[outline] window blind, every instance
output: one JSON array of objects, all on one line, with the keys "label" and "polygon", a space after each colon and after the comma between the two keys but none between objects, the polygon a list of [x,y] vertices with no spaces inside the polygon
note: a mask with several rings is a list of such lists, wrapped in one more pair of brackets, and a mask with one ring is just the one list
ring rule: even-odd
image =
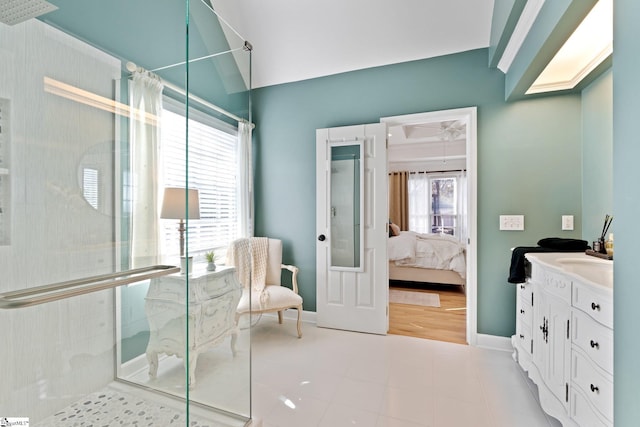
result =
[{"label": "window blind", "polygon": [[[163,187],[173,186],[194,188],[199,190],[200,209],[200,220],[189,220],[187,227],[185,249],[192,255],[215,249],[217,257],[225,256],[228,245],[237,238],[237,221],[238,215],[237,194],[238,176],[237,129],[227,124],[196,110],[190,110],[188,126],[188,144],[186,144],[185,116],[176,105],[169,100],[163,110],[161,133],[161,158],[163,181]],[[179,251],[179,243],[178,224],[176,220],[162,220],[160,229],[162,252],[167,255],[177,255]]]}]

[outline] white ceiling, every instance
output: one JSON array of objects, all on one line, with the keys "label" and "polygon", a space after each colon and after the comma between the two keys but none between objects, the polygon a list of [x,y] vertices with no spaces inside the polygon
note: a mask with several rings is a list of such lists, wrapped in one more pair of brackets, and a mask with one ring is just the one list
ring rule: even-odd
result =
[{"label": "white ceiling", "polygon": [[361,69],[428,58],[485,47],[489,45],[491,22],[494,0],[226,0],[211,0],[214,8],[242,37],[253,45],[252,62],[252,84],[254,88],[297,81]]},{"label": "white ceiling", "polygon": [[407,124],[389,124],[388,129],[388,148],[387,152],[390,171],[406,170],[423,171],[458,169],[464,168],[466,164],[466,124],[459,120],[445,120],[441,121],[424,122]]}]

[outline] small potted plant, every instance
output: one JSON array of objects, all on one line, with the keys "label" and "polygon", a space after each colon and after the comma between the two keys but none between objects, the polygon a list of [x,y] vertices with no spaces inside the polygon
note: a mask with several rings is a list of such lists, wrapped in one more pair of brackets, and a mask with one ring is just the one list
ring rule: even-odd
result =
[{"label": "small potted plant", "polygon": [[212,251],[210,251],[204,254],[207,261],[207,271],[215,271],[216,267],[215,262],[215,253]]}]

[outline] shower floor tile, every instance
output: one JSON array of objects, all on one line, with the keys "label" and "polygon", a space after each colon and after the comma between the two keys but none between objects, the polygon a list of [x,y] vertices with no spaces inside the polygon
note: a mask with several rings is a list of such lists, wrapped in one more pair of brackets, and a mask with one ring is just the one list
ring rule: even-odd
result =
[{"label": "shower floor tile", "polygon": [[[181,409],[143,398],[111,387],[92,393],[36,424],[36,427],[60,426],[73,427],[80,426],[84,427],[121,426],[183,426],[187,425],[186,408]],[[203,419],[190,414],[188,426],[196,427],[229,427],[231,425]]]}]

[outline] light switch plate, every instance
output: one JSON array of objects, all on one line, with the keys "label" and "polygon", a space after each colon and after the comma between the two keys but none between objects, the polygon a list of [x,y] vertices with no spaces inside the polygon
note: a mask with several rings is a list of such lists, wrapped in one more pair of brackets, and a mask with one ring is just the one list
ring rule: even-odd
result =
[{"label": "light switch plate", "polygon": [[562,218],[562,230],[574,230],[574,219],[573,215],[563,215]]},{"label": "light switch plate", "polygon": [[524,215],[500,215],[500,230],[515,231],[524,231]]}]

